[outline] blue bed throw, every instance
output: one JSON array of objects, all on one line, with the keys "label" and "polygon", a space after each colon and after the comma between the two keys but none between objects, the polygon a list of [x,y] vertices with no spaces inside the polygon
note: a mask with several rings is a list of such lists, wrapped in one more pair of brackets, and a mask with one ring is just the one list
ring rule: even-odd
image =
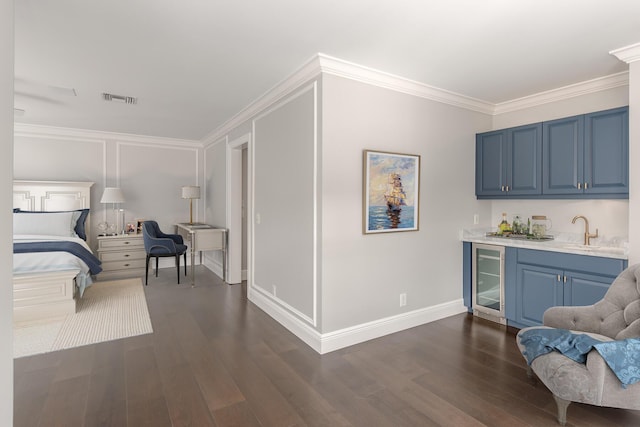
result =
[{"label": "blue bed throw", "polygon": [[62,251],[70,253],[76,256],[86,263],[90,270],[90,274],[95,275],[102,272],[101,261],[79,244],[74,242],[62,241],[47,241],[45,242],[32,242],[14,243],[13,248],[13,253],[46,252],[51,252]]},{"label": "blue bed throw", "polygon": [[601,341],[584,334],[577,334],[565,329],[532,329],[522,332],[520,342],[526,349],[524,355],[529,365],[537,357],[553,351],[557,351],[579,363],[585,363],[587,355],[593,348],[598,352],[621,382],[623,388],[640,381],[640,338],[631,338],[623,340],[609,341]]}]

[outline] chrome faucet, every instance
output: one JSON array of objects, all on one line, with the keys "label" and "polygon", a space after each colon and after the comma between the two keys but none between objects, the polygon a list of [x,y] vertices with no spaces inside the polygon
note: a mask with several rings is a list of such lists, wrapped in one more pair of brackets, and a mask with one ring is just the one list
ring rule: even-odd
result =
[{"label": "chrome faucet", "polygon": [[572,220],[572,224],[575,224],[576,220],[580,218],[584,220],[585,224],[584,243],[585,247],[586,246],[590,245],[590,238],[597,238],[598,236],[598,229],[596,229],[596,233],[594,234],[590,234],[589,231],[589,224],[588,220],[585,216],[581,215],[576,215]]}]

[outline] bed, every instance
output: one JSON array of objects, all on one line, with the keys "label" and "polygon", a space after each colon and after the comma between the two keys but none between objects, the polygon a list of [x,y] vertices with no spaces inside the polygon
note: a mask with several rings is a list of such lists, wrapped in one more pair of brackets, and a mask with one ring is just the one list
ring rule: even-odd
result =
[{"label": "bed", "polygon": [[23,325],[61,318],[76,312],[76,300],[92,282],[92,276],[100,271],[99,262],[90,249],[90,189],[93,182],[21,181],[14,181],[13,189],[14,231],[13,284],[14,324]]}]

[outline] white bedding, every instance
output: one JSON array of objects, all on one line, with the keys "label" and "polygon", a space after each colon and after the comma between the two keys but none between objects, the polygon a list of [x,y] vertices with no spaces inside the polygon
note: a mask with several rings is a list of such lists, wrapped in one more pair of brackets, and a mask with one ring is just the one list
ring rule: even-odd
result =
[{"label": "white bedding", "polygon": [[[76,278],[76,283],[81,297],[85,289],[92,284],[89,268],[85,262],[68,252],[54,252],[20,253],[13,255],[13,274],[38,273],[43,273],[57,271],[78,270],[79,272]],[[77,243],[81,245],[90,252],[93,253],[85,241],[80,238],[74,237],[67,237],[44,235],[14,235],[14,243],[38,242],[58,240],[69,241]]]}]

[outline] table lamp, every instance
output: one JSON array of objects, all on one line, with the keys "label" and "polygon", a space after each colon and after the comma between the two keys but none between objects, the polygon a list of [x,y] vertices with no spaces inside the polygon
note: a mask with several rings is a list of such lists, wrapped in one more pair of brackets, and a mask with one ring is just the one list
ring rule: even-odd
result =
[{"label": "table lamp", "polygon": [[114,218],[118,224],[116,224],[116,228],[120,234],[126,234],[124,218],[124,209],[119,209],[120,215],[116,215],[116,204],[123,203],[126,201],[120,188],[114,187],[105,187],[100,203],[112,203],[114,212]]},{"label": "table lamp", "polygon": [[193,199],[200,199],[200,186],[182,186],[182,199],[190,199],[190,219],[189,224],[193,224],[193,208],[192,210],[193,203]]}]

